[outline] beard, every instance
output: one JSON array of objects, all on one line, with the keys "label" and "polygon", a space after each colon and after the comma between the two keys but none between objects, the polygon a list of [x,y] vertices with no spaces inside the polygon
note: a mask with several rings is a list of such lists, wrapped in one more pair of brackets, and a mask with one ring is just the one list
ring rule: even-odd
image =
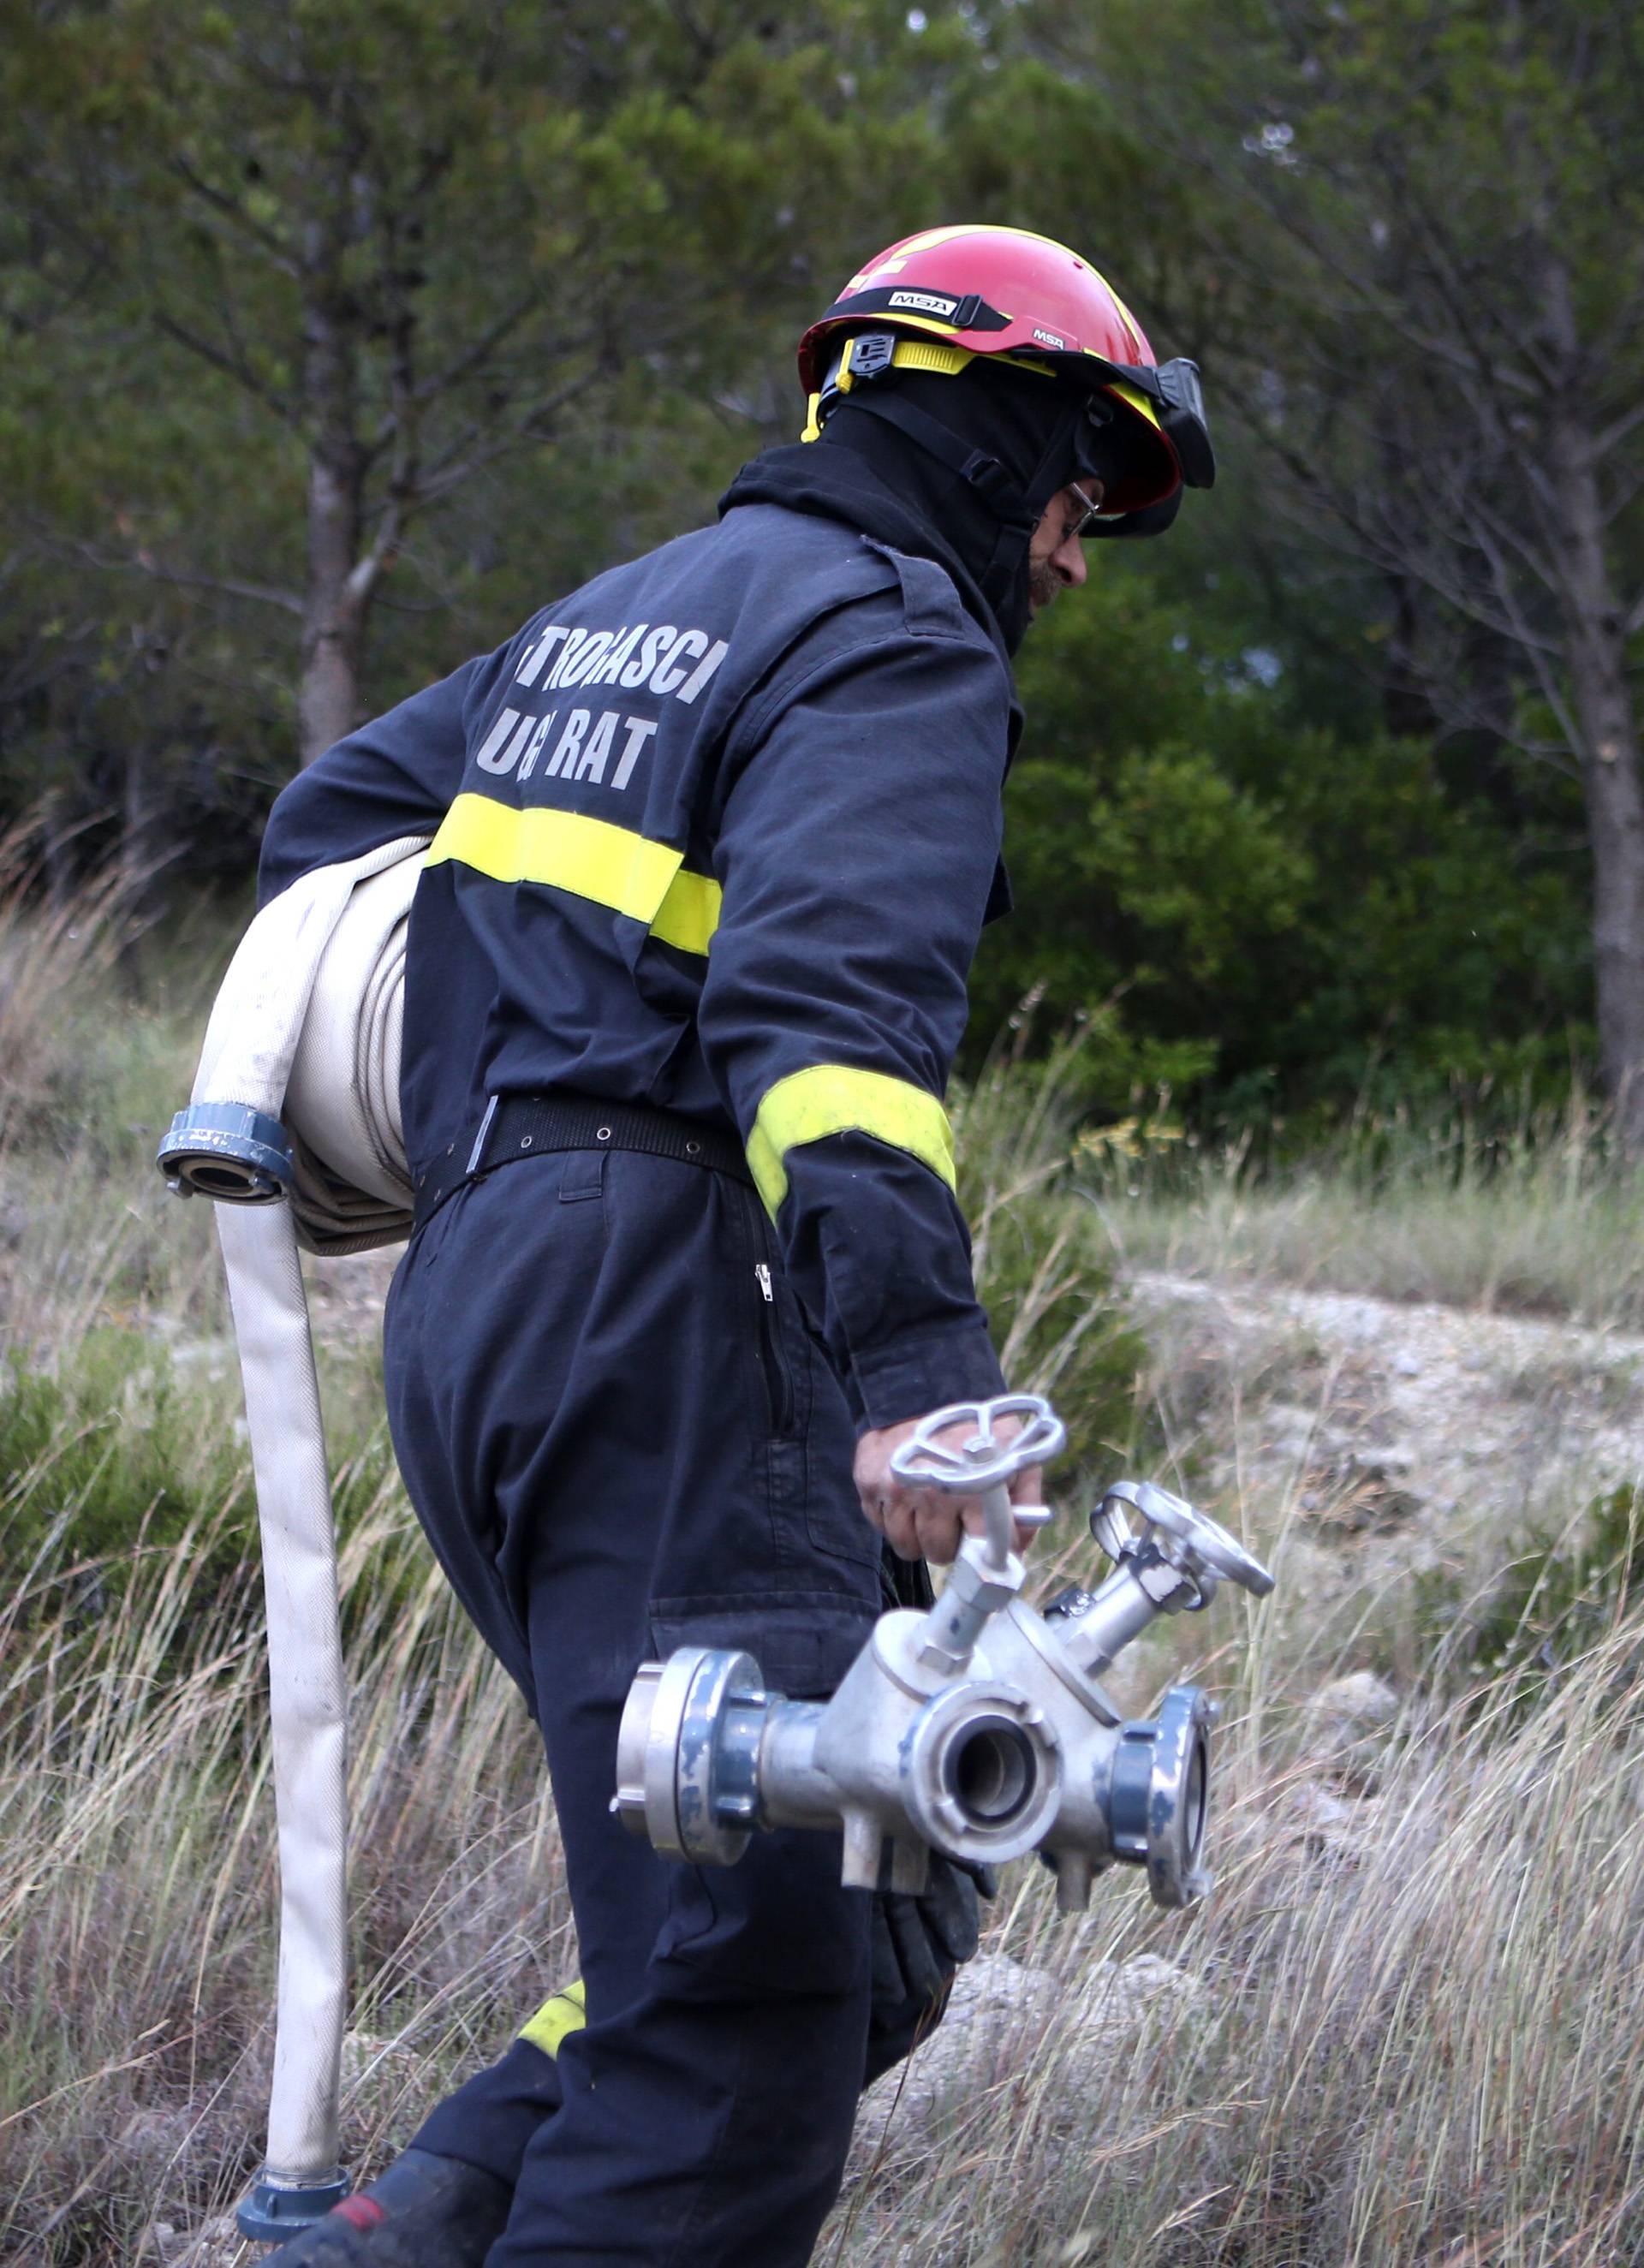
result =
[{"label": "beard", "polygon": [[1058,593],[1062,586],[1061,578],[1048,561],[1029,566],[1028,587],[1030,608],[1036,614],[1050,603]]}]

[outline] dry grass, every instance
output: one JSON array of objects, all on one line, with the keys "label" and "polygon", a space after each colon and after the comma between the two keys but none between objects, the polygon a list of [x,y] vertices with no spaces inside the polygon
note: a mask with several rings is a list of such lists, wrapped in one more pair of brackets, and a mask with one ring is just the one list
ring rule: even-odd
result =
[{"label": "dry grass", "polygon": [[161,1134],[188,1091],[206,1004],[225,957],[228,941],[217,932],[181,936],[167,951],[143,937],[115,879],[52,909],[33,902],[26,832],[0,840],[0,1344],[51,1361],[100,1324],[141,1319],[197,1335],[223,1329],[226,1307],[207,1239],[178,1239],[166,1193],[151,1161]]},{"label": "dry grass", "polygon": [[[1154,1914],[1132,1878],[1102,1885],[1087,1922],[1058,1922],[1036,1869],[1014,1870],[994,1941],[1064,1980],[1066,2017],[1001,2043],[934,2139],[898,2137],[844,2201],[819,2257],[841,2263],[1338,2263],[1627,2261],[1640,2194],[1644,1852],[1635,1628],[1606,1638],[1529,1715],[1411,1704],[1366,1777],[1320,1817],[1316,1797],[1333,1769],[1312,1757],[1289,1657],[1264,1645],[1267,1610],[1226,1610],[1212,1680],[1234,1705],[1218,1762],[1217,1896],[1188,1920]],[[76,1618],[68,1525],[52,1557],[17,1591],[0,1638],[7,1669],[0,1696],[0,1982],[7,2034],[0,2082],[0,2258],[70,2264],[130,2261],[151,2218],[194,2225],[225,2205],[254,2167],[267,2071],[273,1887],[254,1576],[206,1594],[191,1578],[209,1553],[134,1550],[118,1609]],[[461,1628],[386,1488],[349,1541],[343,1581],[354,1626],[357,2026],[383,2046],[350,2090],[344,2134],[357,2167],[386,2155],[448,2074],[496,2047],[573,1962],[557,1844],[532,1738],[509,1690]],[[1093,2067],[1079,1987],[1094,1958],[1161,1954],[1198,1985],[1190,2001]]]},{"label": "dry grass", "polygon": [[[1258,1695],[1220,1746],[1218,1893],[1185,1925],[1150,1915],[1124,1889],[1084,1931],[1045,1918],[1041,1896],[1019,1897],[1019,1940],[1065,1977],[1069,2018],[1019,2045],[1011,2069],[955,2110],[936,2160],[896,2167],[889,2193],[858,2199],[849,2259],[915,2263],[1303,2264],[1610,2263],[1637,2259],[1644,2073],[1635,2052],[1644,1985],[1633,1950],[1640,1920],[1640,1710],[1631,1687],[1635,1631],[1594,1651],[1542,1713],[1511,1728],[1460,1712],[1425,1723],[1413,1712],[1387,1741],[1378,1793],[1359,1800],[1347,1830],[1321,1835],[1292,1808],[1303,1773]],[[1080,1969],[1095,1951],[1167,1950],[1200,1990],[1128,2047],[1097,2092],[1079,2084],[1088,2053],[1077,2019]]]},{"label": "dry grass", "polygon": [[1140,1147],[1136,1156],[1088,1150],[1083,1186],[1115,1262],[1122,1267],[1260,1280],[1491,1311],[1548,1314],[1589,1324],[1644,1329],[1644,1169],[1619,1167],[1610,1152],[1605,1118],[1576,1096],[1562,1115],[1526,1123],[1510,1140],[1485,1140],[1466,1126],[1360,1134],[1340,1160],[1257,1174],[1242,1144],[1214,1152]]},{"label": "dry grass", "polygon": [[[11,1597],[0,1634],[0,1830],[5,1857],[0,1905],[0,2257],[14,2261],[127,2263],[153,2218],[188,2226],[225,2208],[254,2170],[271,2047],[273,1864],[259,1584],[250,1558],[225,1581],[198,1578],[222,1562],[206,1534],[161,1551],[135,1541],[107,1612],[79,1613],[70,1521]],[[350,2154],[380,2158],[415,2114],[413,2102],[506,2035],[571,1959],[557,1841],[530,1730],[507,1683],[468,1638],[394,1491],[386,1489],[356,1527],[343,1555],[343,1602],[355,1632],[356,2026],[383,2047],[350,2090]]]},{"label": "dry grass", "polygon": [[[1365,1631],[1400,1604],[1368,1595],[1320,1621],[1296,1585],[1261,1608],[1235,1597],[1139,1651],[1142,1679],[1198,1670],[1229,1705],[1218,1750],[1217,1894],[1191,1918],[1159,1915],[1130,1874],[1102,1883],[1085,1922],[1058,1921],[1038,1869],[1014,1868],[992,1923],[992,1948],[1054,1973],[1064,1991],[1054,2022],[992,2041],[933,2133],[899,2124],[846,2191],[817,2255],[834,2268],[1072,2268],[1542,2267],[1644,2260],[1640,2204],[1644,1728],[1636,1696],[1637,1628],[1613,1629],[1526,1709],[1511,1683],[1449,1699],[1407,1631],[1402,1713],[1345,1768],[1306,1704],[1323,1676],[1362,1664]],[[0,2260],[40,2268],[107,2268],[136,2260],[152,2221],[196,2228],[232,2203],[256,2164],[270,2044],[274,1887],[259,1602],[227,1384],[178,1360],[221,1329],[199,1216],[138,1194],[130,1230],[100,1185],[122,1153],[140,1191],[149,1169],[121,1116],[63,1131],[67,1065],[39,1035],[72,980],[125,1095],[188,1080],[182,1016],[92,1013],[114,968],[63,962],[33,990],[26,1134],[0,1159],[11,1243],[0,1316],[30,1363],[69,1375],[89,1332],[125,1331],[144,1359],[121,1371],[121,1443],[140,1440],[169,1392],[220,1453],[194,1470],[192,1526],[163,1548],[142,1528],[90,1565],[82,1537],[98,1472],[75,1462],[88,1418],[66,1402],[54,1432],[0,1481]],[[453,2075],[490,2053],[574,1962],[557,1841],[533,1737],[511,1690],[456,1616],[372,1438],[358,1438],[343,1568],[354,1690],[356,2058],[343,2121],[350,2162],[369,2173]],[[972,1106],[969,1168],[984,1217],[978,1246],[1024,1357],[1065,1395],[1122,1399],[1125,1355],[1109,1360],[1087,1317],[1119,1206],[1133,1259],[1277,1266],[1279,1218],[1226,1177],[1226,1226],[1199,1224],[1179,1197],[1077,1199],[1058,1183],[1067,1128],[1052,1095],[1017,1093],[1008,1066]],[[1084,1987],[1099,1957],[1162,1956],[1190,1981],[1156,2021],[1108,2042]],[[1510,1246],[1520,1199],[1570,1226],[1564,1282],[1593,1261],[1586,1228],[1530,1179],[1468,1197]],[[1281,1575],[1302,1565],[1290,1501],[1250,1494],[1242,1516]],[[1320,1180],[1316,1204],[1362,1258],[1368,1213]],[[359,1405],[369,1368],[345,1349],[335,1381]],[[1087,1572],[1089,1549],[1062,1531],[1058,1567]],[[1420,1248],[1443,1258],[1436,1200]]]}]

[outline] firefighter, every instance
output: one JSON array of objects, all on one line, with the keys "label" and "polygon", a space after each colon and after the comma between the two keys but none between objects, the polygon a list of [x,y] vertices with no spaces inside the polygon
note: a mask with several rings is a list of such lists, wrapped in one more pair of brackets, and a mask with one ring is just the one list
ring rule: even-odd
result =
[{"label": "firefighter", "polygon": [[888,1458],[925,1412],[1006,1385],[973,1283],[942,1097],[965,1021],[967,972],[984,923],[1006,910],[999,795],[1021,726],[1010,660],[1035,613],[1085,580],[1084,539],[1157,532],[1214,472],[1191,364],[1164,364],[1102,275],[1065,247],[1023,231],[964,225],[903,239],[859,272],[800,343],[807,433],[742,469],[715,526],[603,574],[535,616],[512,638],[337,744],[277,799],[263,848],[261,891],[409,832],[434,836],[409,921],[402,1102],[418,1222],[387,1301],[385,1371],[393,1437],[412,1502],[461,1603],[518,1683],[543,1736],[564,1849],[583,1973],[494,2065],[436,2110],[390,2172],[283,2251],[283,2261],[431,2268],[805,2263],[839,2184],[860,2084],[909,2043],[976,1937],[971,1886],[943,1867],[922,1904],[842,1889],[835,1840],[804,1831],[759,1837],[737,1867],[708,1873],[666,1862],[610,1815],[617,1720],[636,1667],[686,1643],[746,1648],[790,1697],[827,1696],[888,1602],[918,1600],[923,1560],[947,1561],[980,1507],[895,1482]]}]

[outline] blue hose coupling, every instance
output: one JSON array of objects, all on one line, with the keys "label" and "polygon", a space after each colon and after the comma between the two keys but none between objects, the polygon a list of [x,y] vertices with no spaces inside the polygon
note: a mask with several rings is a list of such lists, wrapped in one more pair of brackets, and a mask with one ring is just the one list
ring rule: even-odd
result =
[{"label": "blue hose coupling", "polygon": [[340,2168],[321,2180],[295,2183],[271,2179],[265,2167],[263,2177],[237,2211],[236,2220],[240,2235],[250,2242],[281,2246],[328,2214],[349,2193],[349,2183]]},{"label": "blue hose coupling", "polygon": [[264,1204],[288,1195],[294,1173],[291,1143],[280,1122],[245,1104],[207,1103],[190,1106],[176,1114],[157,1154],[157,1163],[174,1193],[185,1197],[198,1193],[227,1203]]},{"label": "blue hose coupling", "polygon": [[1209,1806],[1209,1735],[1220,1707],[1198,1688],[1183,1684],[1168,1691],[1155,1721],[1124,1723],[1112,1762],[1108,1805],[1113,1852],[1119,1859],[1146,1865],[1153,1902],[1168,1909],[1182,1909],[1207,1893],[1213,1879],[1202,1861]]}]

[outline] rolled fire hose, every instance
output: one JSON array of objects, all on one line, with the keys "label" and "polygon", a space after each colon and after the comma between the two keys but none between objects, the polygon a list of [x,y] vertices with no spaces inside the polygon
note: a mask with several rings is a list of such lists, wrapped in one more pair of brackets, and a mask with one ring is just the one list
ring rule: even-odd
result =
[{"label": "rolled fire hose", "polygon": [[276,2045],[263,2175],[237,2218],[244,2235],[278,2242],[328,2210],[347,2189],[338,2158],[339,2064],[346,2006],[346,1686],[337,1609],[335,1536],[313,1344],[299,1248],[345,1255],[404,1240],[410,1233],[412,1194],[402,1141],[398,1096],[406,924],[427,838],[409,837],[298,880],[257,915],[238,949],[212,1008],[190,1107],[174,1118],[159,1161],[175,1190],[215,1198],[244,1388],[264,1565],[281,1900]]}]

